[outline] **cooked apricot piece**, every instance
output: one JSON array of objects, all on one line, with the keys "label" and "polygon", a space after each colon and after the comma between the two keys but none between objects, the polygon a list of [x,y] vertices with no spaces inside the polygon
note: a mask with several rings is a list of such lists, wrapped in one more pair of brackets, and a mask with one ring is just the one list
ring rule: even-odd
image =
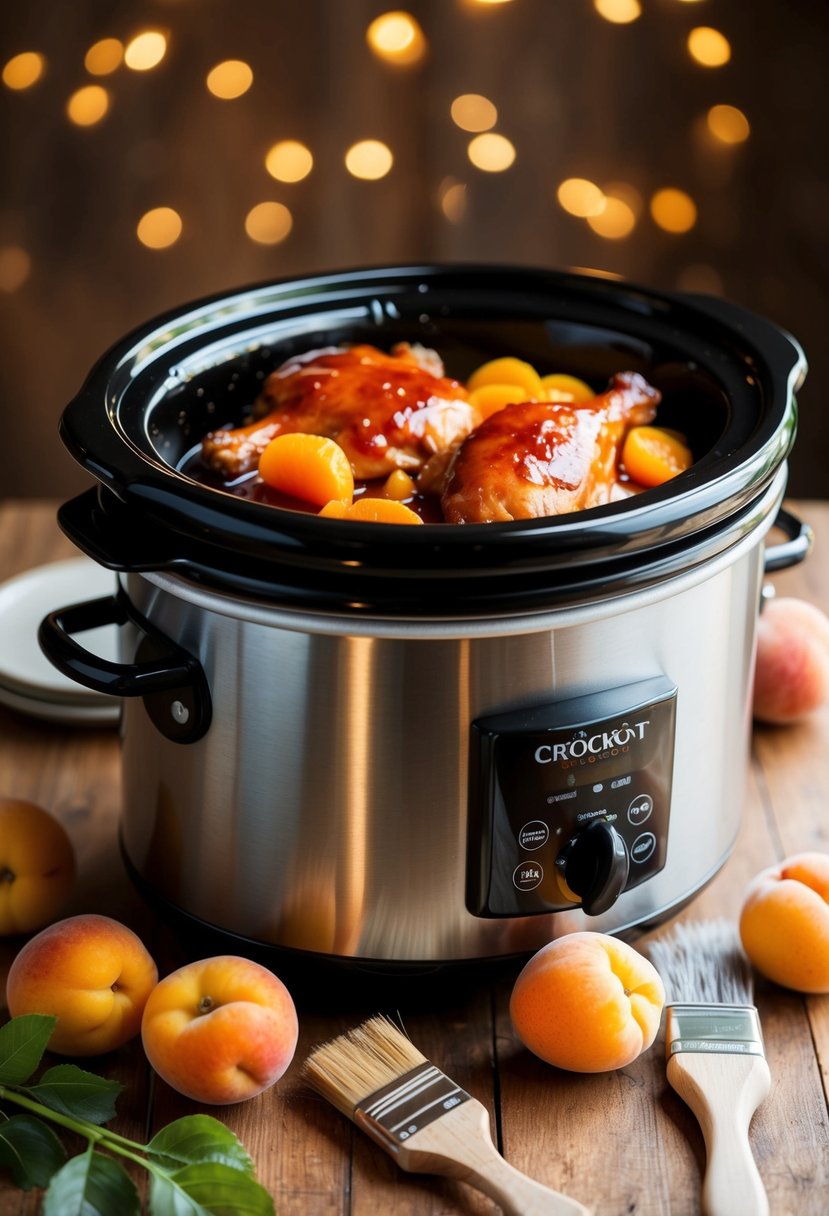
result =
[{"label": "cooked apricot piece", "polygon": [[259,473],[265,483],[287,495],[322,506],[332,500],[351,501],[354,485],[352,471],[346,454],[333,439],[297,431],[277,436],[266,446],[259,459]]},{"label": "cooked apricot piece", "polygon": [[590,400],[596,395],[593,389],[584,381],[574,376],[563,373],[553,373],[540,378],[545,400],[580,403]]},{"label": "cooked apricot piece", "polygon": [[415,491],[415,483],[411,476],[402,469],[395,469],[384,482],[383,491],[384,496],[393,500],[403,500],[410,497]]},{"label": "cooked apricot piece", "polygon": [[323,506],[318,513],[320,517],[343,519],[348,517],[350,507],[349,503],[338,500],[331,500]]},{"label": "cooked apricot piece", "polygon": [[622,463],[631,479],[643,486],[654,487],[662,484],[690,467],[693,461],[692,452],[682,438],[662,428],[647,426],[633,427],[627,434],[622,451]]},{"label": "cooked apricot piece", "polygon": [[518,404],[527,400],[527,391],[520,384],[484,384],[470,392],[469,397],[470,403],[477,409],[481,422],[509,404]]},{"label": "cooked apricot piece", "polygon": [[485,385],[506,385],[520,386],[523,391],[521,400],[540,399],[542,395],[541,380],[537,372],[529,363],[512,356],[506,356],[489,361],[482,365],[472,374],[467,383],[467,388],[470,392]]},{"label": "cooked apricot piece", "polygon": [[422,520],[417,514],[401,502],[387,499],[362,497],[349,507],[347,518],[370,522],[406,524],[421,524]]}]

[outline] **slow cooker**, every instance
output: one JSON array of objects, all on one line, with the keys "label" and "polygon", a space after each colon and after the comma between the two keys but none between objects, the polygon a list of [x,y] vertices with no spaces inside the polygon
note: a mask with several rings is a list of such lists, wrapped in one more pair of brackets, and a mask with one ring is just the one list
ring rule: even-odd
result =
[{"label": "slow cooker", "polygon": [[[137,885],[172,915],[221,935],[234,948],[402,969],[517,956],[573,929],[619,933],[656,922],[690,899],[723,866],[739,827],[748,744],[754,643],[764,571],[797,562],[809,548],[809,531],[781,508],[805,357],[796,342],[771,323],[716,298],[659,293],[608,277],[525,268],[475,265],[374,268],[268,283],[191,304],[139,328],[103,356],[61,418],[62,441],[98,484],[60,509],[60,526],[82,550],[119,575],[117,594],[58,609],[40,627],[41,644],[55,665],[85,686],[122,696],[123,853]],[[495,355],[516,355],[543,371],[567,371],[597,386],[622,369],[642,372],[664,395],[658,421],[689,436],[693,466],[666,484],[622,501],[568,515],[502,523],[408,527],[325,518],[239,498],[191,478],[187,459],[206,431],[243,422],[265,376],[291,355],[341,343],[368,342],[386,350],[401,339],[435,348],[457,379]],[[113,621],[122,627],[118,662],[92,654],[75,635]],[[775,520],[786,531],[784,543],[763,544]]]}]

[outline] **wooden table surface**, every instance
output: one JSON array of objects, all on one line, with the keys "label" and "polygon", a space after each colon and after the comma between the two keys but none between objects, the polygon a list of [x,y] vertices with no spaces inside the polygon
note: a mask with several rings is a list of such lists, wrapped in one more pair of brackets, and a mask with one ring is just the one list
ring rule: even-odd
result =
[{"label": "wooden table surface", "polygon": [[[395,1003],[413,1040],[426,1056],[487,1105],[502,1152],[512,1164],[550,1186],[568,1192],[602,1216],[690,1216],[698,1212],[704,1144],[693,1117],[665,1082],[664,1057],[658,1044],[623,1071],[594,1075],[569,1074],[542,1064],[520,1047],[508,1019],[509,976]],[[378,1011],[377,1003],[365,1007],[345,980],[328,986],[326,995],[293,989],[300,1015],[300,1041],[293,1067],[272,1091],[234,1107],[210,1108],[242,1138],[256,1160],[259,1180],[273,1195],[278,1213],[317,1216],[429,1216],[493,1212],[494,1205],[464,1184],[404,1174],[342,1116],[301,1084],[297,1071],[311,1046]],[[31,799],[59,815],[74,840],[80,877],[69,912],[96,911],[125,920],[142,935],[165,971],[183,960],[173,939],[131,891],[115,844],[119,802],[119,762],[117,730],[49,724],[0,708],[0,795]],[[829,996],[803,997],[759,981],[756,993],[773,1081],[772,1092],[753,1120],[750,1138],[774,1215],[823,1216],[829,1211]],[[829,707],[802,724],[784,728],[755,728],[748,770],[743,826],[736,849],[714,881],[682,912],[682,919],[737,916],[745,884],[758,870],[791,853],[810,849],[829,851]],[[137,1042],[88,1066],[124,1082],[115,1129],[141,1141],[174,1117],[199,1109],[152,1076]],[[10,502],[0,508],[0,580],[42,563],[76,554],[54,525],[54,503]],[[794,504],[815,527],[817,542],[806,564],[772,577],[779,593],[800,595],[829,611],[829,503]],[[15,1191],[5,1176],[0,1182],[0,1216],[30,1215],[40,1210],[39,1194]],[[0,997],[7,968],[19,943],[0,942]]]}]

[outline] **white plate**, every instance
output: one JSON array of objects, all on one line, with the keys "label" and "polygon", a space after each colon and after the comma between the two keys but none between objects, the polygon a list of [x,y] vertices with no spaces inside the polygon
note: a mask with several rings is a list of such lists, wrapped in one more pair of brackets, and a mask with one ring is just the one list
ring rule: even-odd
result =
[{"label": "white plate", "polygon": [[119,720],[121,703],[119,698],[101,696],[99,704],[87,707],[69,705],[61,702],[22,696],[0,684],[0,704],[17,711],[42,720],[72,725],[88,725],[92,726],[116,724]]},{"label": "white plate", "polygon": [[[41,652],[37,639],[38,625],[48,613],[78,602],[94,599],[114,592],[117,585],[116,575],[85,556],[47,564],[13,577],[0,586],[0,682],[5,704],[9,695],[30,702],[51,703],[79,712],[104,707],[117,713],[117,700],[84,687],[60,673]],[[98,657],[117,660],[117,625],[87,631],[79,636],[80,643]]]}]

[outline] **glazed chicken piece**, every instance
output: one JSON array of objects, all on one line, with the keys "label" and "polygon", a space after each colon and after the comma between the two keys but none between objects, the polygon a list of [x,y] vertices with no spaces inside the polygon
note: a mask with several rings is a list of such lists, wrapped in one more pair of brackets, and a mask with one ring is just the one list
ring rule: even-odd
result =
[{"label": "glazed chicken piece", "polygon": [[561,514],[608,503],[615,497],[617,460],[627,428],[652,421],[661,396],[639,373],[624,372],[613,376],[607,391],[582,404],[539,402],[509,405],[493,414],[460,445],[448,469],[441,501],[445,519],[451,523],[472,523],[534,518]]},{"label": "glazed chicken piece", "polygon": [[435,352],[401,342],[388,355],[369,345],[324,349],[289,360],[268,377],[256,406],[265,416],[240,429],[214,431],[203,439],[202,459],[229,480],[256,469],[261,452],[274,436],[291,432],[306,432],[334,439],[345,451],[357,479],[381,478],[397,468],[416,472],[434,452],[458,444],[480,420],[461,383],[443,376],[443,364]]}]

